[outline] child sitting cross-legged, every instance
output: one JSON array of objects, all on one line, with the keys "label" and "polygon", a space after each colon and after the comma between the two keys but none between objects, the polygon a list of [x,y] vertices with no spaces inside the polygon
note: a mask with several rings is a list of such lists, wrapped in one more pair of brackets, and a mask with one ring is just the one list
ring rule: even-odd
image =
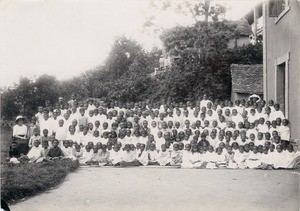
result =
[{"label": "child sitting cross-legged", "polygon": [[151,143],[150,146],[150,148],[148,152],[148,158],[149,160],[148,165],[159,165],[158,160],[159,154],[156,149],[156,145],[153,143]]},{"label": "child sitting cross-legged", "polygon": [[47,155],[47,158],[50,160],[55,160],[60,159],[64,157],[64,154],[61,149],[58,145],[59,145],[59,142],[56,138],[53,142],[53,146],[49,149],[49,151]]},{"label": "child sitting cross-legged", "polygon": [[76,160],[76,158],[73,154],[73,150],[70,146],[70,144],[69,140],[64,140],[63,143],[62,152],[63,152],[65,157],[63,158],[68,158],[74,160]]},{"label": "child sitting cross-legged", "polygon": [[139,164],[136,159],[135,153],[131,150],[130,144],[126,144],[124,148],[124,150],[122,156],[122,161],[120,162],[120,166],[123,167],[131,166],[135,166],[139,165]]},{"label": "child sitting cross-legged", "polygon": [[90,159],[86,161],[86,164],[89,165],[97,165],[99,164],[100,152],[97,146],[95,145],[92,150],[92,153]]},{"label": "child sitting cross-legged", "polygon": [[12,143],[9,150],[9,157],[7,159],[8,162],[13,163],[20,163],[18,159],[21,157],[21,154],[17,147],[17,143],[16,142],[12,142]]},{"label": "child sitting cross-legged", "polygon": [[103,143],[101,150],[99,154],[99,158],[98,161],[100,166],[105,166],[109,164],[109,161],[110,153],[111,152],[107,151],[107,146],[104,144]]},{"label": "child sitting cross-legged", "polygon": [[179,152],[179,146],[176,142],[175,144],[174,142],[173,149],[171,152],[171,160],[170,165],[173,166],[180,166],[182,161],[182,154],[180,150]]},{"label": "child sitting cross-legged", "polygon": [[35,140],[33,143],[33,145],[29,152],[28,152],[27,156],[29,160],[29,162],[37,162],[35,163],[42,162],[44,159],[42,153],[43,149],[40,145],[40,141],[39,140]]},{"label": "child sitting cross-legged", "polygon": [[168,152],[165,144],[162,144],[161,146],[161,150],[159,151],[157,161],[160,166],[163,166],[170,165],[171,160],[170,153]]},{"label": "child sitting cross-legged", "polygon": [[114,146],[113,144],[113,149],[110,153],[109,161],[110,165],[117,166],[119,166],[121,161],[122,161],[122,155],[119,147],[116,143]]}]

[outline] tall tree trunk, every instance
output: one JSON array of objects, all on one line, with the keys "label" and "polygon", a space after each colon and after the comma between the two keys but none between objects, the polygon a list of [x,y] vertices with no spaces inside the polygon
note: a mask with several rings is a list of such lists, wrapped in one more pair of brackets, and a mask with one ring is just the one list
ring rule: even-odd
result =
[{"label": "tall tree trunk", "polygon": [[204,5],[204,9],[205,15],[204,13],[205,17],[205,22],[208,23],[209,12],[210,4],[211,0],[205,0]]}]

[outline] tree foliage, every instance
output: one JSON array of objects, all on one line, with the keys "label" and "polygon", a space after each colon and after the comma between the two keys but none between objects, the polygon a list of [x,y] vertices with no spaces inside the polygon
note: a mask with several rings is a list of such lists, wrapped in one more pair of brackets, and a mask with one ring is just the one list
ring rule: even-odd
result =
[{"label": "tree foliage", "polygon": [[[208,22],[205,16],[204,21],[197,20],[193,26],[179,26],[163,31],[160,38],[168,55],[177,59],[173,61],[171,69],[155,77],[149,76],[159,64],[159,59],[162,53],[162,49],[154,49],[148,53],[137,42],[124,36],[117,37],[108,56],[103,65],[86,71],[80,75],[64,81],[58,81],[54,76],[42,75],[36,81],[26,78],[21,78],[18,84],[6,90],[2,90],[1,99],[1,118],[11,119],[20,114],[31,117],[35,112],[38,105],[44,106],[46,99],[53,103],[57,101],[59,96],[63,96],[67,100],[72,93],[77,93],[79,99],[85,99],[90,97],[108,100],[135,101],[143,101],[147,99],[158,100],[162,99],[180,101],[194,100],[206,93],[214,99],[230,99],[231,83],[230,67],[231,63],[244,64],[253,64],[262,63],[262,44],[248,45],[232,49],[228,49],[227,45],[230,39],[239,37],[239,31],[236,23],[227,21],[219,21],[218,17],[226,10],[220,7],[212,6],[210,0],[200,1],[189,0],[181,3],[180,11],[193,12],[187,8],[194,10],[196,16],[208,15],[213,21]],[[170,8],[171,2],[161,5],[166,9]]]}]

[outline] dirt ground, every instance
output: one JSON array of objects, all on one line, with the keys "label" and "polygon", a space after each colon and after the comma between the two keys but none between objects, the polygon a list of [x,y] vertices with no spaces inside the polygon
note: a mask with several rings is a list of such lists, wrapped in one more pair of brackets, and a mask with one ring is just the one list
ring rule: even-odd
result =
[{"label": "dirt ground", "polygon": [[146,168],[142,167],[134,168],[111,168],[89,167],[80,167],[78,171],[72,173],[67,177],[65,182],[58,187],[45,193],[10,206],[12,211],[30,211],[53,210],[57,211],[96,210],[173,210],[262,210],[299,210],[299,184],[300,178],[299,173],[292,171],[288,171],[276,170],[272,171],[254,170],[230,170],[182,169],[160,168]]}]

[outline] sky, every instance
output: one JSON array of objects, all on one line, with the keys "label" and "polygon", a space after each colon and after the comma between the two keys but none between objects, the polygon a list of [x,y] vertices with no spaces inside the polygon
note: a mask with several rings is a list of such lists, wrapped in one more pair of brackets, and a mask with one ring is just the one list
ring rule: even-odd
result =
[{"label": "sky", "polygon": [[[10,86],[17,82],[21,76],[28,77],[32,79],[44,74],[54,75],[58,80],[64,80],[77,76],[87,70],[102,64],[109,52],[113,43],[115,37],[123,34],[136,40],[144,46],[148,50],[155,45],[160,46],[159,40],[143,30],[143,25],[148,18],[154,15],[161,26],[168,28],[180,24],[187,24],[191,20],[170,12],[162,14],[158,13],[149,7],[149,0],[0,0],[0,87]],[[226,19],[233,20],[238,20],[250,10],[259,0],[218,0],[229,8],[226,14]]]}]

